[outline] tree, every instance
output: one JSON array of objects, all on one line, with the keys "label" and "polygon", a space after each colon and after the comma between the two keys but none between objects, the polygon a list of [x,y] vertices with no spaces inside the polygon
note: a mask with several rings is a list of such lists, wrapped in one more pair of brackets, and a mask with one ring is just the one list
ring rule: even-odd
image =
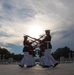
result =
[{"label": "tree", "polygon": [[59,60],[61,56],[62,57],[63,55],[63,57],[68,58],[69,58],[69,53],[72,53],[72,49],[71,51],[70,48],[66,46],[63,48],[59,48],[51,55],[53,55],[55,59]]},{"label": "tree", "polygon": [[1,48],[0,46],[0,51],[1,59],[3,59],[3,54],[5,58],[5,59],[9,57],[10,52],[5,48]]}]

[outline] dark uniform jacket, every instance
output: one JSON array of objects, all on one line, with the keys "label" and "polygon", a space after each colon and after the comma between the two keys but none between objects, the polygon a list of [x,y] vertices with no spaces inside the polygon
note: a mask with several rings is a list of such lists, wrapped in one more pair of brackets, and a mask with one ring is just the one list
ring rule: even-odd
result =
[{"label": "dark uniform jacket", "polygon": [[[49,49],[47,48],[52,49],[51,40],[51,36],[49,35],[45,37],[41,42],[41,48],[45,50],[45,49]],[[49,41],[48,46],[48,48],[47,47],[47,41]]]},{"label": "dark uniform jacket", "polygon": [[24,46],[23,51],[24,52],[30,52],[28,51],[32,50],[33,47],[32,47],[30,42],[29,41],[25,41],[24,39],[23,44]]}]

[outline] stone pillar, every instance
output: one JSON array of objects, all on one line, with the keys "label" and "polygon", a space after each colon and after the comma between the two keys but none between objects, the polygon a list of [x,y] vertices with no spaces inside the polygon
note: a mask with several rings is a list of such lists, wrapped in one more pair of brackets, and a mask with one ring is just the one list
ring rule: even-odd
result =
[{"label": "stone pillar", "polygon": [[13,63],[13,58],[11,58],[13,57],[9,58],[9,62],[10,64]]},{"label": "stone pillar", "polygon": [[1,53],[0,55],[0,61],[1,59]]},{"label": "stone pillar", "polygon": [[0,55],[0,63],[1,61],[1,53]]},{"label": "stone pillar", "polygon": [[4,63],[5,59],[5,55],[3,55],[3,59],[2,59]]},{"label": "stone pillar", "polygon": [[69,62],[72,62],[71,53],[69,53]]},{"label": "stone pillar", "polygon": [[69,57],[71,60],[71,53],[69,53]]},{"label": "stone pillar", "polygon": [[72,53],[73,63],[74,61],[74,53]]},{"label": "stone pillar", "polygon": [[61,56],[60,59],[60,63],[65,63],[65,57]]}]

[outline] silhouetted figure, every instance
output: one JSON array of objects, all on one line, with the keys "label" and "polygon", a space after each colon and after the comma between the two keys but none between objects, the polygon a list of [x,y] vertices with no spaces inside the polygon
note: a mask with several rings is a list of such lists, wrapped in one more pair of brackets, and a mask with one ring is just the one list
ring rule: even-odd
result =
[{"label": "silhouetted figure", "polygon": [[24,56],[19,65],[19,66],[24,67],[25,64],[27,67],[31,67],[36,64],[35,63],[33,56],[32,58],[32,54],[30,54],[30,51],[34,50],[32,49],[34,48],[30,45],[33,43],[29,42],[28,37],[29,36],[24,36],[24,42],[23,40],[24,49],[23,47]]},{"label": "silhouetted figure", "polygon": [[44,58],[43,55],[40,61],[42,66],[43,64],[43,67],[50,67],[52,65],[54,67],[59,64],[57,62],[52,56],[51,53],[52,46],[51,43],[51,39],[50,30],[45,30],[45,34],[46,34],[45,38],[42,40],[40,40],[41,46],[40,45],[41,51],[43,48],[44,54]]}]

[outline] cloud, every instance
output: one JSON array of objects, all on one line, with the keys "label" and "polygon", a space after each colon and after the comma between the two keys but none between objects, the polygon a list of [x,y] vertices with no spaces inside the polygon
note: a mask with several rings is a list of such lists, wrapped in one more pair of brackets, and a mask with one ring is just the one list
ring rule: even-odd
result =
[{"label": "cloud", "polygon": [[[61,46],[66,45],[70,46],[73,50],[72,44],[74,44],[72,40],[74,40],[73,38],[74,34],[73,36],[74,28],[73,29],[74,24],[74,9],[73,11],[74,6],[74,2],[73,0],[69,1],[71,0],[0,0],[0,44],[9,45],[9,44],[22,45],[23,35],[24,34],[29,34],[28,29],[31,26],[36,24],[41,26],[44,29],[42,30],[49,29],[51,30],[52,40],[52,42],[54,49]],[[60,42],[61,44],[60,43],[58,47],[57,40],[59,44]]]}]

